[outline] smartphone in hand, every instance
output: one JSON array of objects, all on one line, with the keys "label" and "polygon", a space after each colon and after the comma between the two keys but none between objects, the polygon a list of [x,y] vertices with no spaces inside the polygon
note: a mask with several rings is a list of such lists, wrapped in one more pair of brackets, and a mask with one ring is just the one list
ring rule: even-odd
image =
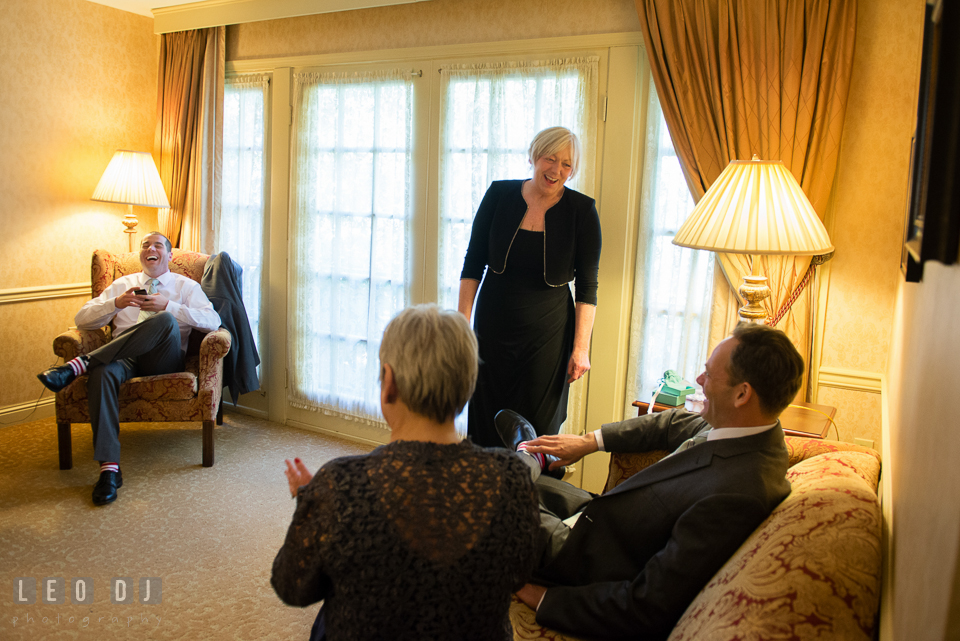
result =
[{"label": "smartphone in hand", "polygon": [[136,289],[135,288],[134,294],[137,295],[148,295],[148,294],[147,290],[140,288]]}]

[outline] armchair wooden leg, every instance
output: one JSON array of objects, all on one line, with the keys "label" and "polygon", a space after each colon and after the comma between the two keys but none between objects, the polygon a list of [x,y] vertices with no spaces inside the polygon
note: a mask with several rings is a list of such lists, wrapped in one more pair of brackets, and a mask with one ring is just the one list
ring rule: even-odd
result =
[{"label": "armchair wooden leg", "polygon": [[216,425],[223,425],[223,400],[222,397],[218,406],[218,409],[216,417]]},{"label": "armchair wooden leg", "polygon": [[72,442],[71,423],[57,422],[58,438],[59,462],[59,469],[64,470],[72,469]]},{"label": "armchair wooden leg", "polygon": [[202,465],[205,467],[212,467],[214,464],[214,421],[208,421],[206,420],[202,422]]}]

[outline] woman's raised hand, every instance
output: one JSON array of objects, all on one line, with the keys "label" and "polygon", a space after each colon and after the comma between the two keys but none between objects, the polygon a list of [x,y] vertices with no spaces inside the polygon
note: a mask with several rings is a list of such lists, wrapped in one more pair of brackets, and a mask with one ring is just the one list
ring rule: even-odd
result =
[{"label": "woman's raised hand", "polygon": [[290,490],[291,496],[295,498],[300,487],[308,484],[312,478],[313,475],[299,458],[295,458],[293,462],[288,459],[285,460],[286,466],[285,474],[287,478]]}]

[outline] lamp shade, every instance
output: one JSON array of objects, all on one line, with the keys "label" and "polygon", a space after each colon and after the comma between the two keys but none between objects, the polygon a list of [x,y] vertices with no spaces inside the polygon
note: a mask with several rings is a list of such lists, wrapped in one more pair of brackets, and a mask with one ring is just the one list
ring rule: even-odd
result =
[{"label": "lamp shade", "polygon": [[165,208],[170,206],[151,153],[125,150],[117,150],[103,174],[91,198],[92,200],[158,208]]},{"label": "lamp shade", "polygon": [[816,255],[828,253],[834,250],[826,230],[794,176],[780,161],[761,161],[756,156],[750,161],[732,161],[700,200],[672,240],[675,245],[712,251],[759,255]]}]

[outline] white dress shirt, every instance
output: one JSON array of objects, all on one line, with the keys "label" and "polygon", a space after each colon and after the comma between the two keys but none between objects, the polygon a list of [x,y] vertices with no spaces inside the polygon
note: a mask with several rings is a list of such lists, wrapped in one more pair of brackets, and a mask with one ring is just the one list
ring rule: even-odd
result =
[{"label": "white dress shirt", "polygon": [[[220,318],[197,282],[189,278],[168,271],[157,278],[160,282],[157,292],[167,298],[169,302],[165,310],[173,315],[179,324],[182,352],[187,350],[189,331],[194,328],[212,332],[220,327]],[[148,288],[147,283],[151,278],[147,273],[139,272],[116,279],[100,296],[86,302],[76,315],[75,322],[78,329],[97,330],[114,320],[114,335],[118,335],[137,323],[140,309],[134,306],[118,309],[115,304],[115,299],[131,288]]]}]

